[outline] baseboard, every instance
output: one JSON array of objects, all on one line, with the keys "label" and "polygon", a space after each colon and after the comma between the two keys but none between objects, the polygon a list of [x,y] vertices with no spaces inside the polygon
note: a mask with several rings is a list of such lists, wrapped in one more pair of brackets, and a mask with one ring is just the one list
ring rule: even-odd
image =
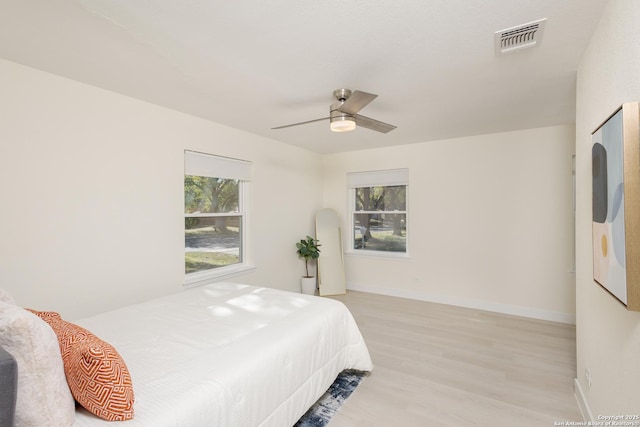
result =
[{"label": "baseboard", "polygon": [[584,420],[590,422],[594,423],[594,418],[591,411],[587,401],[577,378],[574,381],[574,386],[575,394],[578,405],[579,408]]},{"label": "baseboard", "polygon": [[575,325],[576,321],[576,316],[572,314],[557,312],[546,310],[491,302],[479,300],[474,300],[415,291],[366,285],[354,283],[347,283],[347,289],[352,290],[418,300],[471,308],[499,313],[531,318]]}]

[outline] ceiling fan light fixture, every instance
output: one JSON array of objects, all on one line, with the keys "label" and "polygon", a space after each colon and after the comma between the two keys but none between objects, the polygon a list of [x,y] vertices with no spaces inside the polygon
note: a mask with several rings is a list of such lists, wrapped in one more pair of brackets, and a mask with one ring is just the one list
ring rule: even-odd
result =
[{"label": "ceiling fan light fixture", "polygon": [[332,132],[347,132],[352,131],[356,129],[356,123],[354,118],[350,116],[346,115],[334,117],[331,118],[330,128]]},{"label": "ceiling fan light fixture", "polygon": [[378,95],[356,90],[352,92],[350,89],[336,89],[333,94],[337,101],[330,106],[329,113],[329,117],[310,120],[272,128],[273,129],[280,129],[322,121],[329,119],[330,123],[330,130],[334,132],[349,132],[361,127],[385,134],[397,128],[395,126],[358,114],[360,110],[374,100]]}]

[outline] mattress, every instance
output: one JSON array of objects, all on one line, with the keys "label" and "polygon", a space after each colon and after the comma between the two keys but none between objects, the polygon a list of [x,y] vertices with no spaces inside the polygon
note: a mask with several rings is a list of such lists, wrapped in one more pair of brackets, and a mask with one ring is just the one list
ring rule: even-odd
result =
[{"label": "mattress", "polygon": [[201,427],[205,426],[236,427],[280,427],[293,425],[326,390],[343,369],[371,371],[372,365],[366,345],[350,312],[340,301],[234,283],[217,283],[75,321],[115,347],[126,362],[132,377],[135,396],[135,418],[124,422],[106,422],[82,409],[77,410],[74,426],[81,427],[124,425],[131,427]]}]

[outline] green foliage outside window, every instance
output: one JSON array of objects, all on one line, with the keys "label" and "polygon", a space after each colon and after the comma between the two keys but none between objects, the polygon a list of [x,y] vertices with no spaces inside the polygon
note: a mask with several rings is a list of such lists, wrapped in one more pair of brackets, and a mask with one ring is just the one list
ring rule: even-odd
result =
[{"label": "green foliage outside window", "polygon": [[[241,262],[241,248],[242,222],[240,217],[236,214],[240,211],[239,200],[239,180],[185,175],[184,180],[185,214],[205,214],[201,216],[185,216],[185,273],[190,273],[217,268]],[[231,215],[206,216],[206,214],[225,214]]]},{"label": "green foliage outside window", "polygon": [[354,249],[363,249],[375,251],[394,252],[406,252],[406,192],[407,186],[384,186],[360,187],[355,189],[354,230]]}]

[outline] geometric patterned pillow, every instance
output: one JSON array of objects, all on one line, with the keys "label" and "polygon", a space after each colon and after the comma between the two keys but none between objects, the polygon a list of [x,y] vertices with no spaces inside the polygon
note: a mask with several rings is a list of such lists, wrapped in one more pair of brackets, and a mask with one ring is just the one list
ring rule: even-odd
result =
[{"label": "geometric patterned pillow", "polygon": [[125,421],[134,418],[134,395],[131,377],[125,362],[113,346],[97,337],[89,331],[79,326],[61,319],[58,313],[52,312],[40,312],[31,310],[50,325],[57,336],[62,356],[66,378],[72,395],[77,402],[90,412],[103,419],[110,421]]}]

